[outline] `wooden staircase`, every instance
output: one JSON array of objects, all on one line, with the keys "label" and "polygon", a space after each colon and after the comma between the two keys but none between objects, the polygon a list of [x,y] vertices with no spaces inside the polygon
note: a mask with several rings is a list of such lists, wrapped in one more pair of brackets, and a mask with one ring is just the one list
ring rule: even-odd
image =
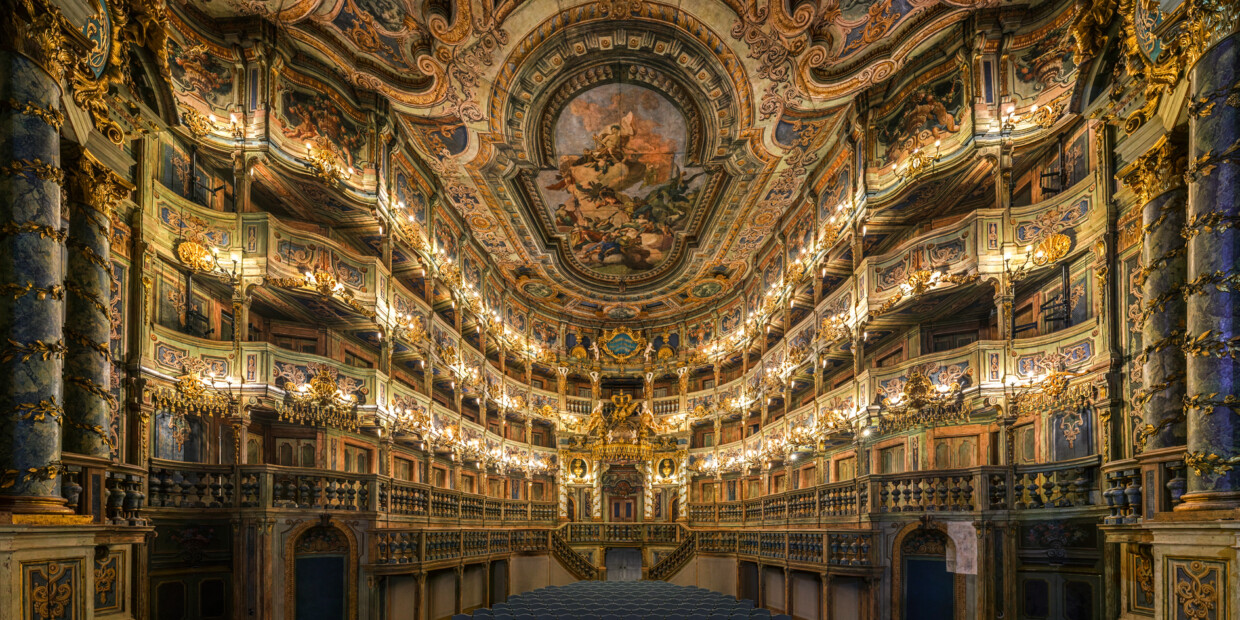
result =
[{"label": "wooden staircase", "polygon": [[688,531],[679,545],[647,571],[647,578],[654,580],[667,580],[671,578],[693,558],[696,552],[696,535]]},{"label": "wooden staircase", "polygon": [[550,548],[552,556],[569,572],[579,579],[588,581],[599,580],[600,570],[585,557],[574,550],[563,538],[558,531],[553,530],[550,534]]}]

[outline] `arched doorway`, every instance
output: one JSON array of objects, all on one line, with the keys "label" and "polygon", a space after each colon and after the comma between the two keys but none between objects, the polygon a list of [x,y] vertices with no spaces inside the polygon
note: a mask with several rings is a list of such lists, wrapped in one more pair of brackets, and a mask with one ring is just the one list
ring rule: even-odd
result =
[{"label": "arched doorway", "polygon": [[902,540],[898,540],[899,550],[898,559],[902,585],[898,595],[905,604],[901,618],[905,620],[953,620],[956,616],[955,576],[947,571],[946,560],[947,547],[950,541],[946,534],[936,529],[924,527],[911,531]]},{"label": "arched doorway", "polygon": [[290,534],[285,549],[286,608],[285,617],[290,620],[356,620],[356,593],[357,558],[352,533],[330,523],[326,518],[317,523],[307,523],[297,527]]},{"label": "arched doorway", "polygon": [[575,500],[571,497],[566,497],[566,516],[568,521],[572,522],[577,520],[577,509]]}]

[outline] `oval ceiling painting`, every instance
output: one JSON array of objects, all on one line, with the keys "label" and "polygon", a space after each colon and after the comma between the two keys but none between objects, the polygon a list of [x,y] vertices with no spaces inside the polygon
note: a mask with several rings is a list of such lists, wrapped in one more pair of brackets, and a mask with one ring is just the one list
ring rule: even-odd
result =
[{"label": "oval ceiling painting", "polygon": [[557,169],[543,171],[538,177],[550,214],[572,260],[589,272],[612,278],[638,276],[657,268],[673,254],[673,247],[689,222],[706,176],[700,167],[686,167],[686,124],[684,116],[667,98],[652,90],[631,84],[615,83],[596,87],[577,96],[564,107],[555,123],[554,140]]}]

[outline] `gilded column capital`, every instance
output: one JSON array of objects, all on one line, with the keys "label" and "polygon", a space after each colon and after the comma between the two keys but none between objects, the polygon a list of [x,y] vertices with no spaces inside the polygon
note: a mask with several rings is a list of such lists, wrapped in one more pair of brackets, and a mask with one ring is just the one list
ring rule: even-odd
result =
[{"label": "gilded column capital", "polygon": [[1145,204],[1164,193],[1185,187],[1184,175],[1187,169],[1187,151],[1183,144],[1163,136],[1145,153],[1137,158],[1135,162],[1120,172],[1123,183],[1131,188],[1138,197],[1140,204]]},{"label": "gilded column capital", "polygon": [[88,155],[82,154],[78,159],[77,164],[69,167],[67,184],[72,202],[88,206],[110,218],[116,205],[130,194],[134,186],[106,166],[98,162]]},{"label": "gilded column capital", "polygon": [[1192,68],[1211,46],[1240,31],[1240,0],[1187,0],[1185,18],[1178,36],[1178,42],[1185,56],[1185,68]]},{"label": "gilded column capital", "polygon": [[48,0],[13,0],[2,5],[6,16],[0,21],[0,40],[6,41],[5,47],[29,56],[57,82],[62,81],[68,68],[75,62],[75,55],[71,52],[66,33],[76,31],[55,4]]}]

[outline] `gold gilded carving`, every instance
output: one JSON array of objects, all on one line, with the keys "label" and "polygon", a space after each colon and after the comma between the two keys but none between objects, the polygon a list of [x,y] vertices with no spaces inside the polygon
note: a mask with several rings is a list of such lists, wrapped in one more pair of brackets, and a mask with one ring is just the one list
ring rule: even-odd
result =
[{"label": "gold gilded carving", "polygon": [[1126,65],[1129,76],[1134,78],[1134,83],[1142,85],[1145,104],[1125,120],[1124,131],[1129,134],[1134,132],[1155,115],[1164,95],[1174,89],[1186,67],[1190,66],[1180,39],[1167,41],[1157,63],[1149,60],[1140,47],[1136,27],[1136,14],[1135,3],[1143,0],[1122,0],[1120,10],[1124,17],[1123,38],[1123,46],[1127,61]]},{"label": "gold gilded carving", "polygon": [[[1174,606],[1178,607],[1183,617],[1195,620],[1211,620],[1218,617],[1216,609],[1219,605],[1219,584],[1219,574],[1216,567],[1201,561],[1194,560],[1186,565],[1177,564],[1175,570],[1175,583],[1173,591],[1175,598]],[[1204,581],[1211,577],[1212,572],[1214,581],[1208,582]]]},{"label": "gold gilded carving", "polygon": [[1117,0],[1093,0],[1089,5],[1082,7],[1074,17],[1069,27],[1069,33],[1075,50],[1082,58],[1095,56],[1101,49],[1106,39],[1106,32],[1114,16],[1117,4]]},{"label": "gold gilded carving", "polygon": [[62,14],[58,6],[47,0],[19,0],[6,7],[17,10],[17,14],[9,16],[7,20],[14,28],[3,28],[0,32],[3,36],[12,38],[19,50],[31,57],[57,82],[63,79],[67,68],[74,62],[74,55],[67,47],[65,32],[76,30]]},{"label": "gold gilded carving", "polygon": [[73,584],[70,580],[65,579],[67,567],[61,563],[52,561],[48,563],[45,570],[37,571],[44,582],[34,587],[30,593],[33,610],[38,618],[51,619],[67,617],[66,613],[74,595]]},{"label": "gold gilded carving", "polygon": [[195,138],[201,139],[212,131],[213,125],[207,117],[198,111],[188,107],[183,107],[181,113],[181,121]]},{"label": "gold gilded carving", "polygon": [[192,240],[185,240],[178,244],[176,251],[179,259],[187,266],[196,271],[211,271],[214,267],[214,263],[210,252],[204,245]]},{"label": "gold gilded carving", "polygon": [[[110,218],[117,204],[128,196],[133,187],[108,168],[87,156],[82,156],[75,167],[70,169],[69,187],[72,199],[77,202],[86,205]],[[108,267],[105,260],[104,268]]]},{"label": "gold gilded carving", "polygon": [[1240,462],[1240,456],[1225,458],[1215,453],[1208,453],[1201,451],[1190,451],[1184,455],[1184,464],[1199,476],[1216,476],[1233,470],[1235,465]]},{"label": "gold gilded carving", "polygon": [[1037,266],[1043,266],[1057,262],[1067,254],[1071,247],[1071,240],[1068,236],[1061,233],[1056,233],[1047,237],[1038,243],[1034,248],[1032,259],[1033,263]]},{"label": "gold gilded carving", "polygon": [[46,239],[51,238],[58,242],[63,242],[67,236],[67,230],[58,228],[53,226],[47,226],[28,221],[26,222],[8,222],[0,226],[0,234],[5,236],[29,233],[37,233],[42,238]]},{"label": "gold gilded carving", "polygon": [[33,480],[41,480],[48,481],[55,480],[62,470],[62,464],[58,460],[43,466],[28,468],[24,470],[8,469],[0,471],[0,490],[12,487],[19,479],[23,482],[29,482]]},{"label": "gold gilded carving", "polygon": [[0,109],[5,109],[13,111],[19,114],[36,117],[55,129],[59,129],[63,123],[64,119],[63,113],[58,109],[50,107],[44,107],[30,101],[22,102],[11,98],[6,101],[0,101]]},{"label": "gold gilded carving", "polygon": [[626,326],[621,326],[612,330],[604,332],[602,339],[603,349],[611,356],[621,363],[640,355],[647,342],[644,337],[632,331]]},{"label": "gold gilded carving", "polygon": [[1184,175],[1187,165],[1187,158],[1185,150],[1165,136],[1158,140],[1151,149],[1139,157],[1123,174],[1123,182],[1130,187],[1139,198],[1142,205],[1165,193],[1184,186]]},{"label": "gold gilded carving", "polygon": [[13,176],[30,174],[41,180],[52,181],[63,186],[64,180],[64,170],[56,165],[44,162],[38,158],[31,160],[12,160],[6,165],[0,168],[0,172]]},{"label": "gold gilded carving", "polygon": [[10,339],[8,347],[0,351],[0,362],[7,363],[19,358],[21,362],[26,363],[32,360],[48,361],[55,357],[60,357],[65,353],[66,349],[63,341],[45,342],[41,340],[36,340],[29,343],[21,343]]}]

